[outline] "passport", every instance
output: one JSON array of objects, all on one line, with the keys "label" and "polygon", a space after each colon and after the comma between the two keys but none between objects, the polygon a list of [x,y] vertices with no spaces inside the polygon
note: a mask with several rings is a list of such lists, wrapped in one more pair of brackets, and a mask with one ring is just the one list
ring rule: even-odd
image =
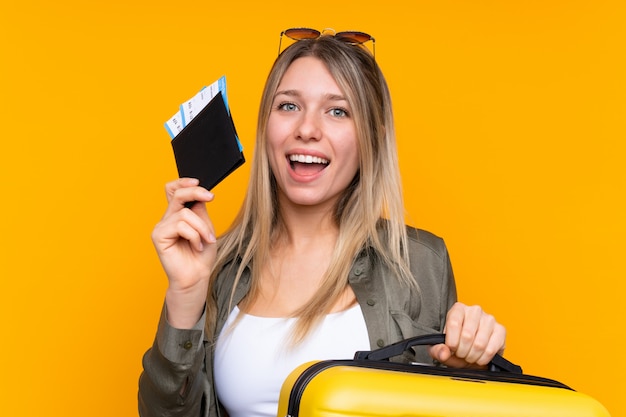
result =
[{"label": "passport", "polygon": [[230,112],[226,107],[225,100],[220,90],[209,102],[206,106],[189,121],[171,141],[179,176],[196,178],[200,181],[200,185],[208,190],[212,189],[231,173],[243,164],[245,160]]}]

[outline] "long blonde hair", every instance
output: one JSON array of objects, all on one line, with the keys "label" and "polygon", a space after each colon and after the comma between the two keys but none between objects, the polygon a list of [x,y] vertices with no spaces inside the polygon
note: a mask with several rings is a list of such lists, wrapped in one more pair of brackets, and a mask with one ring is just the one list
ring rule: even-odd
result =
[{"label": "long blonde hair", "polygon": [[257,293],[261,263],[253,263],[253,259],[268,259],[272,240],[280,227],[280,216],[277,204],[277,190],[266,152],[266,129],[275,93],[284,74],[293,61],[301,57],[312,56],[324,63],[345,95],[351,108],[358,138],[360,165],[356,176],[339,200],[334,213],[339,232],[335,250],[321,285],[312,299],[293,314],[298,318],[293,337],[294,343],[301,341],[322,317],[327,314],[345,290],[352,262],[362,249],[372,247],[384,263],[395,272],[400,281],[415,287],[408,264],[407,239],[400,174],[398,169],[394,125],[389,90],[383,75],[371,54],[364,48],[348,44],[331,36],[323,36],[317,39],[296,42],[280,54],[270,71],[262,96],[258,119],[256,141],[247,193],[241,209],[231,226],[218,240],[218,256],[209,289],[207,323],[207,335],[213,336],[216,313],[216,307],[211,292],[219,272],[225,264],[235,258],[241,259],[235,280],[235,287],[247,265],[251,267],[251,288],[246,300],[253,300]]}]

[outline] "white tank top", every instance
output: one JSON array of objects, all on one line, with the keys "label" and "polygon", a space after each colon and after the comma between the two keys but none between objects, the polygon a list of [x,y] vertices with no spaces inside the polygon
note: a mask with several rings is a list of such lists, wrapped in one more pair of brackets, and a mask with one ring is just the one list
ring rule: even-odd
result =
[{"label": "white tank top", "polygon": [[276,417],[280,390],[283,382],[293,369],[307,361],[331,359],[352,359],[357,350],[370,350],[369,339],[363,315],[360,306],[356,305],[342,312],[328,314],[320,325],[297,347],[288,348],[290,330],[296,319],[290,318],[272,318],[253,316],[245,314],[233,330],[227,330],[240,312],[237,307],[232,311],[217,341],[214,364],[214,373],[215,387],[219,400],[226,409],[230,417]]}]

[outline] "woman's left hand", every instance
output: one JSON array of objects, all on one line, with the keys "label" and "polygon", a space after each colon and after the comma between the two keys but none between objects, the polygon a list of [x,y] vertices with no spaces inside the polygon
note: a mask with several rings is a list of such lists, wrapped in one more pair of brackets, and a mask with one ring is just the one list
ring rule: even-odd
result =
[{"label": "woman's left hand", "polygon": [[457,368],[474,367],[485,367],[497,353],[502,354],[505,347],[506,331],[504,327],[496,321],[493,316],[484,312],[480,306],[467,306],[457,301],[448,312],[444,331],[446,335],[445,343],[430,347],[430,355],[436,360],[448,366]]}]

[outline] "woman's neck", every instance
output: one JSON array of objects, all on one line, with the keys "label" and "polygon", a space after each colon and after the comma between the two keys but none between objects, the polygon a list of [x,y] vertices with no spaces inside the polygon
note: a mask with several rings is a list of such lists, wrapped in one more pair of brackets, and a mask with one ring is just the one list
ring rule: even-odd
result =
[{"label": "woman's neck", "polygon": [[281,204],[279,211],[281,226],[276,241],[280,246],[285,245],[296,250],[301,246],[306,246],[323,242],[328,244],[331,240],[334,246],[339,230],[334,217],[334,206],[328,205],[326,207],[314,206],[305,206],[286,203],[288,204]]}]

